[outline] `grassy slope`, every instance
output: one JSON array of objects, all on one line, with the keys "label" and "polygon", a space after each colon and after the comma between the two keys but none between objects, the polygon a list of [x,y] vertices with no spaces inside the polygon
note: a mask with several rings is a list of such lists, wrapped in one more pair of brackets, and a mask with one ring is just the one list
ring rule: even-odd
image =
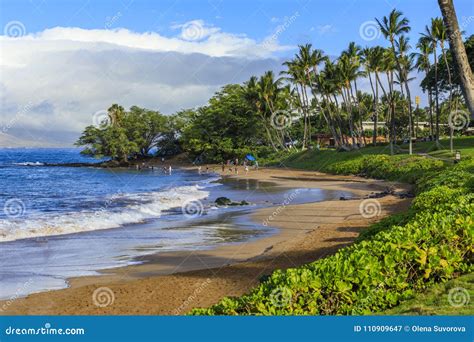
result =
[{"label": "grassy slope", "polygon": [[[383,154],[390,155],[390,150],[389,146],[380,146],[374,147],[370,146],[361,149],[349,152],[336,152],[330,149],[307,151],[303,153],[296,153],[282,159],[278,160],[269,161],[270,164],[278,164],[283,166],[290,167],[327,172],[329,167],[338,162],[352,160],[356,159],[362,156],[369,155]],[[414,144],[414,153],[421,154],[427,154],[435,158],[450,159],[454,159],[449,149],[449,140],[441,140],[441,149],[436,150],[434,142],[423,142]],[[470,156],[474,158],[474,137],[463,137],[461,138],[456,138],[454,144],[454,149],[461,151],[461,156]],[[396,150],[397,154],[408,154],[408,145],[397,146]]]},{"label": "grassy slope", "polygon": [[[425,315],[443,315],[472,314],[474,311],[474,273],[470,273],[448,282],[444,284],[439,284],[431,288],[424,293],[416,295],[413,299],[404,302],[398,306],[387,311],[380,313],[386,315],[414,314]],[[356,151],[335,153],[333,150],[309,151],[292,155],[280,161],[281,165],[309,170],[328,171],[329,167],[338,162],[352,160],[359,158],[366,155],[385,154],[390,154],[389,146],[378,146],[376,147],[367,147]],[[435,158],[452,159],[453,157],[449,149],[449,140],[441,140],[441,149],[436,150],[433,142],[428,142],[416,143],[414,147],[414,153],[425,153]],[[449,304],[447,299],[449,290],[455,287],[460,287],[468,290],[470,297],[470,303],[461,307],[454,307]],[[462,156],[469,156],[474,158],[474,137],[464,137],[455,139],[454,145],[454,149],[460,151]],[[398,153],[403,154],[407,153],[407,144],[398,148]]]},{"label": "grassy slope", "polygon": [[[381,315],[472,315],[474,311],[474,273],[470,273],[444,283],[435,285],[424,293],[418,294],[415,298],[408,300],[393,308],[383,312],[380,312]],[[465,289],[468,293],[468,297],[459,297],[462,298],[467,298],[465,304],[458,307],[450,305],[448,298],[451,289],[455,293],[457,292],[455,288]]]}]

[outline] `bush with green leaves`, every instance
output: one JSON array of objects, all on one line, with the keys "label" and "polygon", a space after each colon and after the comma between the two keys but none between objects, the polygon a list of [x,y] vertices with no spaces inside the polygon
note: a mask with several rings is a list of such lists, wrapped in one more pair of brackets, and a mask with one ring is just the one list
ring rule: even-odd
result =
[{"label": "bush with green leaves", "polygon": [[418,192],[422,192],[436,186],[446,186],[453,189],[457,189],[464,187],[474,191],[474,160],[466,160],[448,169],[441,173],[429,172],[419,178],[416,184]]},{"label": "bush with green leaves", "polygon": [[[474,251],[474,195],[469,187],[470,178],[455,179],[452,172],[465,172],[472,177],[469,161],[430,176],[437,179],[431,183],[424,178],[420,182],[424,191],[419,193],[408,213],[400,214],[384,219],[367,230],[355,244],[340,250],[334,255],[297,268],[276,271],[248,294],[237,298],[225,298],[211,308],[195,309],[190,313],[196,315],[305,315],[368,314],[390,308],[424,290],[431,285],[449,280],[457,275],[474,271],[473,263]],[[420,177],[422,173],[417,171],[440,167],[430,162],[422,162],[421,166],[413,166],[413,160],[409,160],[402,169]],[[383,163],[385,158],[376,158],[373,165]],[[390,160],[388,165],[400,163]],[[388,178],[392,171],[386,168]],[[448,177],[449,181],[441,182],[444,177]]]},{"label": "bush with green leaves", "polygon": [[430,159],[420,156],[396,156],[392,157],[387,155],[369,155],[333,164],[328,169],[329,172],[337,174],[347,174],[362,175],[367,177],[392,180],[404,181],[410,183],[414,183],[420,176],[429,171],[439,171],[444,167],[444,163],[440,160]]}]

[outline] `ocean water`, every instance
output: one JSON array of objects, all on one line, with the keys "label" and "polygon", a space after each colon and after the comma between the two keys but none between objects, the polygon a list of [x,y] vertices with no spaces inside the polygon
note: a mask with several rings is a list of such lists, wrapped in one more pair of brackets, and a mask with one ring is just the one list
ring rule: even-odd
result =
[{"label": "ocean water", "polygon": [[81,156],[78,149],[5,149],[0,151],[0,209],[0,242],[29,238],[67,234],[118,227],[125,224],[141,223],[162,216],[163,212],[172,208],[179,207],[189,201],[200,200],[208,196],[209,192],[204,189],[217,177],[210,175],[205,177],[177,170],[170,175],[166,175],[158,170],[128,170],[87,167],[52,167],[42,165],[46,163],[94,162],[94,159]]},{"label": "ocean water", "polygon": [[[296,197],[294,189],[277,188],[269,184],[250,180],[224,181],[216,174],[200,174],[191,171],[173,170],[171,176],[158,170],[106,169],[95,167],[54,167],[43,165],[47,163],[94,162],[92,158],[81,156],[78,149],[0,149],[0,299],[14,298],[40,291],[67,287],[67,278],[84,275],[96,275],[98,270],[140,263],[148,255],[165,251],[189,251],[213,248],[221,244],[236,243],[265,236],[274,233],[275,229],[250,221],[247,215],[250,209],[260,206],[278,205],[291,198],[291,203],[301,203],[350,196],[350,193],[325,191],[318,189],[299,189]],[[213,203],[218,196],[226,196],[236,201],[252,199],[251,206],[218,208]]]}]

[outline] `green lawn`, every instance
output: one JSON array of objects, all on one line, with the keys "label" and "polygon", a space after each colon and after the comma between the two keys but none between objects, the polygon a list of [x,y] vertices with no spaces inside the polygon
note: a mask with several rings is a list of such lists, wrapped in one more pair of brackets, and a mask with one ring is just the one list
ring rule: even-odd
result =
[{"label": "green lawn", "polygon": [[[438,284],[430,288],[425,292],[417,295],[412,299],[401,303],[397,306],[391,309],[378,313],[381,315],[472,315],[474,312],[474,273],[470,273],[444,283]],[[451,290],[452,302],[457,305],[452,305],[448,299]]]},{"label": "green lawn", "polygon": [[[370,146],[348,152],[337,152],[332,149],[313,150],[285,155],[281,155],[274,159],[263,162],[268,165],[276,165],[303,169],[307,169],[321,171],[328,171],[328,167],[338,162],[353,160],[366,155],[386,154],[390,155],[390,149],[388,145],[385,146],[378,146],[374,147]],[[449,139],[440,140],[441,148],[437,150],[434,142],[420,142],[414,144],[414,153],[419,154],[427,154],[435,158],[440,158],[444,160],[450,160],[454,158],[449,149]],[[462,137],[454,139],[454,149],[461,151],[461,157],[469,156],[474,158],[474,136],[470,137]],[[408,155],[408,145],[396,146],[396,154]]]}]

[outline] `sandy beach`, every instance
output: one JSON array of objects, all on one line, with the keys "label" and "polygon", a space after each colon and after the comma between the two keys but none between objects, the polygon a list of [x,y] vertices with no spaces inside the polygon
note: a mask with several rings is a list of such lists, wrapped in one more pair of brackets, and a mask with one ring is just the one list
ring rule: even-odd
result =
[{"label": "sandy beach", "polygon": [[[388,215],[405,210],[410,204],[410,199],[389,195],[375,199],[380,205],[377,215],[361,215],[360,206],[366,196],[391,189],[395,194],[408,191],[406,185],[347,176],[335,176],[312,172],[287,169],[253,169],[247,174],[241,171],[239,175],[225,175],[229,177],[241,179],[246,178],[274,182],[276,187],[295,188],[315,188],[353,192],[359,199],[327,201],[293,205],[290,200],[280,206],[255,210],[250,217],[257,223],[278,228],[279,232],[271,236],[243,243],[228,245],[211,250],[188,252],[168,252],[149,256],[143,264],[107,270],[100,276],[81,277],[69,279],[70,288],[33,294],[26,297],[0,302],[0,314],[29,315],[116,315],[175,315],[184,314],[194,307],[206,307],[219,301],[222,297],[243,295],[258,283],[260,278],[276,269],[295,267],[334,253],[338,249],[351,243],[366,226]],[[95,291],[105,286],[110,297],[106,305],[97,305],[97,298],[93,299]]]}]

